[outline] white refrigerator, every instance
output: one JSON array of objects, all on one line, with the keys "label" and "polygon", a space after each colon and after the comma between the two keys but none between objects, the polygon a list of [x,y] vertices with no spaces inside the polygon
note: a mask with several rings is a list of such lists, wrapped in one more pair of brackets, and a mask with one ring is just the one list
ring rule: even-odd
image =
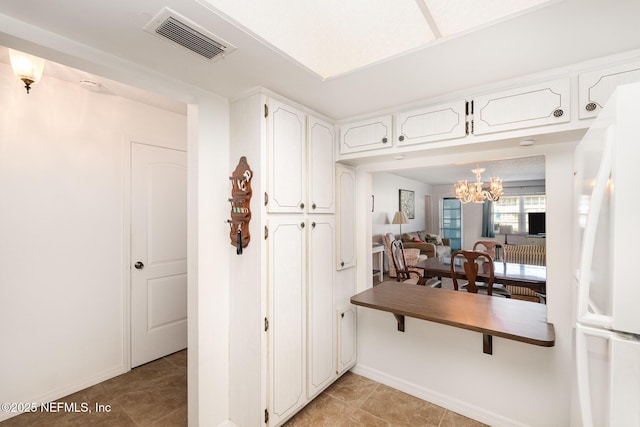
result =
[{"label": "white refrigerator", "polygon": [[640,426],[640,83],[618,87],[576,149],[575,166],[575,243],[574,258],[576,267],[575,330],[576,341],[575,352],[576,380],[580,413],[580,423],[584,426]]}]

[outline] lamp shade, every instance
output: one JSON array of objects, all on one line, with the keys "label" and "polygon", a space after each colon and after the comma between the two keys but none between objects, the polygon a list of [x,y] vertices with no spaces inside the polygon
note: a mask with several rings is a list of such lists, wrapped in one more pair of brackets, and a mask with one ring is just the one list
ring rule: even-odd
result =
[{"label": "lamp shade", "polygon": [[41,78],[44,66],[44,59],[40,58],[18,51],[9,48],[10,59],[11,65],[15,75],[25,83],[27,88],[27,93],[31,84],[37,83]]},{"label": "lamp shade", "polygon": [[406,224],[408,223],[408,219],[404,211],[399,211],[397,212],[396,212],[392,221],[392,224]]},{"label": "lamp shade", "polygon": [[500,225],[499,228],[499,234],[512,234],[513,232],[513,226],[511,225]]}]

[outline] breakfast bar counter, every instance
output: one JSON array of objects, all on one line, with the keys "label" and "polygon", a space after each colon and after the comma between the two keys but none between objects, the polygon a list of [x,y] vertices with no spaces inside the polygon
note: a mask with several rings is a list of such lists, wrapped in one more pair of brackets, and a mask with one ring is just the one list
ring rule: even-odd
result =
[{"label": "breakfast bar counter", "polygon": [[398,330],[404,332],[404,320],[406,316],[478,332],[483,333],[483,352],[492,355],[492,337],[494,336],[543,347],[551,347],[555,345],[555,332],[553,324],[546,322],[546,305],[525,301],[424,286],[387,282],[375,286],[351,297],[351,304],[389,312],[395,316],[398,324]]}]

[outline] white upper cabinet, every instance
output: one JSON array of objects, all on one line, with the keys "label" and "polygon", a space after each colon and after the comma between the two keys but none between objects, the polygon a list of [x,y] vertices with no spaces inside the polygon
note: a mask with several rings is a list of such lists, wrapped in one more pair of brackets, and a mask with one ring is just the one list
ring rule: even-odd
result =
[{"label": "white upper cabinet", "polygon": [[310,115],[308,121],[308,159],[309,195],[307,205],[307,211],[310,213],[334,213],[335,209],[335,181],[334,164],[335,160],[334,156],[335,144],[335,130],[334,126]]},{"label": "white upper cabinet", "polygon": [[465,128],[466,117],[465,106],[465,100],[453,102],[424,108],[416,109],[400,113],[396,115],[394,136],[396,136],[396,145],[401,146],[439,141],[448,139],[464,137],[466,135]]},{"label": "white upper cabinet", "polygon": [[474,97],[472,134],[479,135],[538,126],[551,125],[570,121],[570,78],[565,78],[485,95]]},{"label": "white upper cabinet", "polygon": [[306,197],[306,117],[304,113],[290,106],[270,98],[267,120],[268,167],[267,180],[268,196],[267,211],[271,213],[276,212],[304,212]]},{"label": "white upper cabinet", "polygon": [[337,270],[342,270],[356,266],[355,214],[355,173],[352,169],[343,165],[336,165],[337,195],[338,203],[336,216],[337,244],[337,251],[336,256]]},{"label": "white upper cabinet", "polygon": [[392,115],[386,115],[381,117],[340,125],[340,154],[352,153],[377,149],[392,148]]},{"label": "white upper cabinet", "polygon": [[583,119],[597,116],[600,111],[618,85],[640,82],[640,61],[635,61],[615,66],[583,73],[579,75],[579,117]]}]

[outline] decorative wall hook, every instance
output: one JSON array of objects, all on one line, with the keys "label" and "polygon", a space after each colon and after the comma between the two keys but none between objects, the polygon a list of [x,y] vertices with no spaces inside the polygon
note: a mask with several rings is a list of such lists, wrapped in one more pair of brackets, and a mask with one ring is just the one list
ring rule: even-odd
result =
[{"label": "decorative wall hook", "polygon": [[242,254],[244,248],[248,246],[250,239],[249,226],[249,222],[251,218],[250,202],[252,194],[251,185],[251,181],[253,174],[247,162],[246,157],[242,156],[238,164],[232,174],[229,178],[232,184],[231,197],[229,201],[231,204],[231,219],[227,221],[230,225],[230,235],[231,245],[236,246],[236,254]]}]

